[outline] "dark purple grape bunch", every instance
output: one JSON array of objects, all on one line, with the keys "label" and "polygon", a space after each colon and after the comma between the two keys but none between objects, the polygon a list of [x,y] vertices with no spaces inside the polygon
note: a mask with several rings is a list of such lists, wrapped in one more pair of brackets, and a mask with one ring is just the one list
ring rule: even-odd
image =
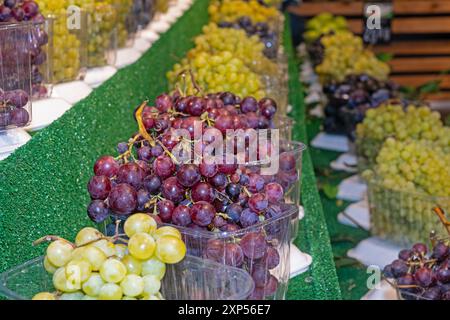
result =
[{"label": "dark purple grape bunch", "polygon": [[29,97],[27,93],[22,90],[4,91],[0,88],[0,131],[10,128],[20,127],[24,127],[29,123],[30,119],[30,115],[26,107],[29,102]]},{"label": "dark purple grape bunch", "polygon": [[362,122],[368,109],[376,107],[390,99],[397,98],[399,94],[397,85],[390,81],[380,81],[366,74],[359,75],[350,75],[342,82],[332,82],[324,87],[324,93],[327,95],[328,103],[325,108],[325,113],[324,128],[326,132],[330,133],[347,135],[350,139],[354,140],[356,127],[358,123]]},{"label": "dark purple grape bunch", "polygon": [[276,59],[277,55],[279,40],[277,35],[274,31],[270,29],[268,23],[264,22],[253,23],[251,19],[247,16],[242,16],[234,22],[221,22],[217,25],[222,28],[228,28],[241,29],[245,31],[250,37],[255,35],[259,37],[261,41],[265,46],[264,51],[265,56],[271,59]]},{"label": "dark purple grape bunch", "polygon": [[383,272],[385,277],[394,280],[399,292],[404,299],[413,300],[423,299],[424,300],[450,300],[450,248],[449,244],[439,240],[434,246],[430,252],[426,244],[418,243],[411,248],[400,251],[398,259],[386,266]]},{"label": "dark purple grape bunch", "polygon": [[[13,90],[22,87],[22,83],[27,83],[28,69],[23,67],[19,68],[16,66],[25,66],[31,56],[31,88],[21,88],[29,92],[32,92],[34,97],[43,97],[47,95],[47,89],[43,84],[44,78],[41,67],[47,60],[47,56],[45,46],[48,42],[48,35],[44,29],[45,17],[40,13],[38,4],[32,0],[4,0],[0,7],[0,24],[14,24],[28,22],[32,23],[31,29],[23,28],[25,29],[16,28],[10,32],[6,30],[1,32],[0,50],[2,53],[2,77],[3,85],[5,90]],[[23,75],[17,74],[19,72],[26,72]]]},{"label": "dark purple grape bunch", "polygon": [[256,231],[244,234],[240,239],[230,242],[223,239],[210,239],[207,243],[205,247],[204,257],[211,260],[231,266],[245,269],[251,276],[255,284],[255,288],[249,298],[253,300],[262,300],[274,295],[277,291],[279,282],[275,276],[271,275],[270,271],[276,268],[280,263],[280,256],[278,250],[269,242],[263,233]]},{"label": "dark purple grape bunch", "polygon": [[306,47],[308,54],[309,57],[313,66],[315,67],[321,64],[323,61],[325,57],[325,48],[322,42],[323,35],[322,35],[311,43],[307,44],[307,47]]}]

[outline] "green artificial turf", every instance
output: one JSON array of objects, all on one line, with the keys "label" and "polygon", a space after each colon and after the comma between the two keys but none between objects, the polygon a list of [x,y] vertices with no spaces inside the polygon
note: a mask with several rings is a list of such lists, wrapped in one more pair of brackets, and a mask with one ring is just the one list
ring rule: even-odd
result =
[{"label": "green artificial turf", "polygon": [[[50,126],[34,135],[31,141],[0,164],[0,272],[42,254],[46,246],[31,247],[32,241],[44,235],[55,234],[72,240],[79,229],[90,224],[86,214],[86,207],[89,201],[86,185],[91,175],[94,162],[102,154],[114,154],[117,143],[126,140],[137,129],[131,112],[145,99],[152,100],[167,89],[166,73],[179,58],[184,56],[193,45],[192,38],[200,32],[202,27],[208,20],[207,8],[208,0],[197,0],[193,6],[169,31],[164,34],[138,62],[119,71],[116,75],[93,92],[89,97],[78,103]],[[300,233],[296,243],[306,252],[312,255],[314,260],[309,272],[290,281],[288,299],[337,299],[341,297],[332,255],[328,233],[314,175],[310,154],[306,151],[304,159],[302,200],[306,210],[306,217],[301,223]],[[302,141],[307,141],[302,89],[298,80],[298,66],[288,31],[285,36],[285,44],[289,56],[290,102],[294,107],[293,115],[296,119],[295,138]]]},{"label": "green artificial turf", "polygon": [[[337,215],[345,209],[351,203],[330,198],[323,191],[323,186],[327,185],[335,187],[344,179],[352,175],[348,173],[332,171],[329,164],[340,155],[340,153],[312,148],[310,150],[313,161],[317,179],[321,190],[320,195],[321,200],[324,210],[329,233],[331,238],[332,247],[335,260],[337,273],[339,280],[342,296],[344,300],[355,299],[360,299],[368,290],[366,286],[367,279],[369,275],[366,272],[366,268],[355,260],[351,259],[346,256],[347,251],[357,245],[359,241],[363,240],[369,236],[369,232],[361,229],[343,225],[337,221]],[[307,116],[306,125],[309,139],[314,138],[320,131],[321,121]]]}]

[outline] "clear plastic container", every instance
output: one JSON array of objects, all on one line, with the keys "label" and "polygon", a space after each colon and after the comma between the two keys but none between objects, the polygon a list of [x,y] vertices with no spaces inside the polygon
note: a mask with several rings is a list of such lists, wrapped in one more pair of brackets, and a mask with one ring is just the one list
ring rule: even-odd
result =
[{"label": "clear plastic container", "polygon": [[53,80],[54,84],[83,79],[86,73],[87,65],[87,42],[88,37],[87,32],[87,28],[83,28],[81,21],[87,21],[86,11],[79,10],[79,25],[72,20],[72,14],[65,9],[49,13],[46,18],[53,21],[53,64],[52,68]]},{"label": "clear plastic container", "polygon": [[212,260],[225,265],[241,268],[251,275],[255,283],[255,288],[249,299],[254,300],[262,300],[271,299],[280,300],[285,298],[287,290],[290,272],[290,247],[292,228],[292,222],[298,215],[298,206],[284,205],[280,215],[244,229],[230,232],[213,232],[183,227],[175,226],[179,229],[186,244],[188,254]]},{"label": "clear plastic container", "polygon": [[6,130],[16,128],[27,126],[31,121],[32,111],[32,83],[33,81],[31,48],[30,44],[32,41],[35,28],[31,23],[21,23],[19,24],[0,24],[0,134]]},{"label": "clear plastic container", "polygon": [[113,0],[113,5],[117,15],[117,22],[116,26],[117,30],[117,34],[118,48],[131,47],[134,43],[136,33],[138,28],[138,24],[133,13],[134,0]]},{"label": "clear plastic container", "polygon": [[31,37],[29,38],[29,42],[31,57],[31,66],[32,78],[31,76],[32,93],[33,99],[40,99],[49,97],[51,95],[53,84],[53,19],[45,19],[44,21],[31,23]]},{"label": "clear plastic container", "polygon": [[[233,267],[225,266],[209,260],[205,260],[191,256],[187,256],[182,262],[174,265],[167,265],[166,274],[162,281],[162,285],[161,292],[166,300],[244,300],[250,295],[254,288],[254,283],[251,277],[244,271]],[[43,257],[38,257],[1,274],[0,275],[0,294],[11,300],[29,300],[36,294],[43,291],[51,292],[55,291],[52,283],[52,276],[45,271],[43,264]]]},{"label": "clear plastic container", "polygon": [[295,120],[290,117],[286,116],[276,116],[275,120],[274,121],[274,127],[278,129],[279,131],[280,138],[284,140],[291,141],[292,141],[292,137],[293,129],[296,123]]},{"label": "clear plastic container", "polygon": [[86,13],[86,20],[83,24],[83,28],[87,29],[86,36],[87,38],[85,42],[87,45],[85,49],[87,58],[87,68],[102,67],[115,64],[117,54],[118,42],[117,15],[114,5],[103,1],[83,5],[82,8]]},{"label": "clear plastic container", "polygon": [[440,221],[438,217],[432,210],[434,207],[439,206],[446,212],[450,212],[450,198],[446,197],[434,197],[423,194],[406,192],[387,189],[380,184],[374,181],[368,181],[368,189],[369,205],[371,217],[371,232],[377,236],[403,246],[410,246],[417,242],[428,243],[430,238],[430,232],[435,231],[438,236],[448,236],[446,230]]}]

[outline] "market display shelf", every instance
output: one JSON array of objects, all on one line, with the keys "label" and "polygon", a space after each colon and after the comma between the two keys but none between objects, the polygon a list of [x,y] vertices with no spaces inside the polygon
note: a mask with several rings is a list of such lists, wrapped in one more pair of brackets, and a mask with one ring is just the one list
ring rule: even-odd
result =
[{"label": "market display shelf", "polygon": [[[80,228],[90,224],[85,211],[89,198],[86,185],[91,175],[92,165],[99,155],[114,153],[117,141],[126,140],[135,130],[135,123],[131,111],[143,100],[152,100],[167,88],[166,72],[193,46],[192,38],[201,32],[202,26],[208,22],[207,0],[196,0],[192,7],[135,63],[119,71],[111,78],[78,103],[48,127],[35,134],[29,143],[17,150],[7,159],[0,163],[0,245],[0,272],[10,268],[42,254],[43,247],[32,247],[32,241],[46,234],[58,234],[65,238],[73,238]],[[306,214],[301,224],[297,245],[314,258],[310,270],[290,281],[287,299],[337,299],[341,297],[332,255],[328,233],[317,188],[310,155],[306,153],[304,159],[302,185],[303,189],[302,200]],[[292,115],[298,121],[294,131],[294,139],[307,141],[302,88],[298,79],[298,62],[293,51],[289,30],[284,37],[286,50],[289,56],[289,102],[294,108]]]}]

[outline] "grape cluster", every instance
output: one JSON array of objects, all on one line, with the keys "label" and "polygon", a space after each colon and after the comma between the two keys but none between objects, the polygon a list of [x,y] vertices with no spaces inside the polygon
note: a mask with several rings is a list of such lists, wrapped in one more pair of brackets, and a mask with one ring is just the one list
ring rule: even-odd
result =
[{"label": "grape cluster", "polygon": [[128,240],[121,239],[122,235],[118,234],[112,237],[106,237],[96,229],[88,227],[78,231],[74,244],[62,238],[52,236],[46,237],[53,241],[47,248],[43,264],[46,271],[53,275],[53,285],[57,292],[42,292],[35,295],[32,300],[159,300],[163,299],[160,291],[161,283],[166,271],[166,264],[174,264],[180,262],[185,257],[186,247],[181,238],[180,232],[174,228],[166,226],[158,228],[155,220],[146,214],[137,214],[126,221],[124,228]]},{"label": "grape cluster", "polygon": [[210,5],[208,9],[210,16],[210,20],[217,23],[222,21],[229,22],[233,22],[242,17],[247,16],[255,23],[262,22],[266,22],[272,25],[275,25],[281,17],[280,13],[276,8],[263,5],[255,0],[244,1],[236,0],[224,0],[220,1],[213,1]]},{"label": "grape cluster", "polygon": [[[129,19],[136,19],[136,25],[138,29],[142,29],[146,27],[151,21],[153,17],[155,9],[155,2],[152,0],[134,0],[132,10]],[[130,28],[135,24],[129,24],[129,32],[134,33],[132,32],[138,31]]]},{"label": "grape cluster", "polygon": [[253,22],[248,16],[244,16],[233,22],[219,22],[218,25],[221,28],[226,28],[241,29],[245,31],[248,36],[258,36],[260,41],[264,44],[264,55],[270,59],[276,59],[278,51],[279,37],[276,32],[272,30],[266,22],[251,23]]},{"label": "grape cluster", "polygon": [[402,141],[410,139],[432,141],[446,153],[450,152],[450,147],[449,128],[444,127],[439,113],[431,111],[427,106],[421,106],[417,107],[413,105],[406,107],[400,104],[386,104],[376,108],[368,110],[362,123],[358,124],[357,129],[357,153],[360,160],[361,169],[369,168],[373,167],[377,156],[385,140],[389,137]]},{"label": "grape cluster", "polygon": [[341,31],[348,31],[348,25],[346,19],[342,16],[334,16],[327,12],[325,12],[320,14],[309,20],[306,24],[306,30],[303,36],[307,43],[312,43],[323,35],[334,33]]},{"label": "grape cluster", "polygon": [[187,70],[191,70],[195,74],[196,80],[199,86],[208,92],[217,92],[230,91],[237,95],[242,96],[250,95],[260,99],[266,96],[263,84],[259,75],[253,72],[245,65],[244,61],[234,56],[232,52],[224,51],[217,54],[202,52],[198,53],[195,58],[191,60],[184,58],[181,62],[174,65],[173,70],[168,72],[167,75],[172,88],[184,88],[188,94],[192,94],[196,93],[196,89],[191,82],[186,82],[185,77],[179,76]]},{"label": "grape cluster", "polygon": [[354,141],[356,132],[356,125],[363,120],[366,112],[369,108],[373,108],[388,100],[398,96],[398,90],[396,85],[390,81],[380,81],[370,76],[364,74],[362,75],[348,75],[343,82],[339,82],[333,81],[325,86],[323,91],[327,95],[328,102],[325,108],[325,113],[324,128],[326,132],[331,133],[345,134]]},{"label": "grape cluster", "polygon": [[[3,90],[13,90],[21,88],[28,92],[32,92],[34,97],[45,97],[48,93],[45,85],[47,80],[45,73],[47,58],[46,46],[48,43],[48,35],[45,29],[45,19],[39,10],[38,4],[34,1],[4,0],[0,7],[0,23],[13,24],[28,21],[32,23],[30,29],[14,26],[8,31],[7,29],[0,31],[0,46],[2,65],[2,80]],[[28,83],[28,69],[26,66],[31,55],[31,78]],[[29,84],[31,82],[31,88],[28,88]],[[19,72],[24,74],[17,74]]]},{"label": "grape cluster", "polygon": [[320,78],[322,83],[327,83],[332,80],[343,81],[347,75],[354,74],[367,74],[379,80],[386,80],[390,70],[389,66],[385,63],[377,59],[373,52],[364,48],[362,39],[348,31],[340,31],[333,34],[323,36],[320,41],[324,47],[324,57],[322,62],[316,67],[316,71]]},{"label": "grape cluster", "polygon": [[27,106],[30,98],[28,94],[24,91],[20,89],[11,91],[2,91],[0,87],[0,131],[10,128],[15,127],[24,127],[29,123],[30,119],[30,115],[27,109]]},{"label": "grape cluster", "polygon": [[212,23],[203,27],[203,33],[195,38],[195,48],[189,51],[187,55],[188,59],[193,59],[203,52],[210,53],[216,55],[226,51],[231,52],[233,56],[243,61],[247,67],[251,69],[254,73],[273,75],[277,72],[276,64],[265,57],[263,52],[264,46],[259,40],[258,36],[248,36],[244,30],[229,28],[219,28],[217,24]]},{"label": "grape cluster", "polygon": [[54,17],[53,24],[53,79],[55,83],[59,83],[76,79],[79,74],[81,66],[81,44],[80,39],[67,28],[67,8],[70,3],[66,0],[59,0],[55,1],[47,0],[38,0],[40,11],[46,16],[50,16]]},{"label": "grape cluster", "polygon": [[117,37],[118,47],[121,48],[125,47],[127,45],[131,35],[137,31],[137,22],[134,18],[132,14],[133,2],[135,0],[113,0],[113,6],[116,12],[117,18],[117,22],[116,26],[117,30]]},{"label": "grape cluster", "polygon": [[391,279],[395,279],[395,286],[398,288],[401,298],[408,300],[450,300],[450,248],[447,242],[441,241],[437,241],[430,251],[426,244],[420,243],[414,244],[411,249],[405,249],[399,252],[398,259],[385,267],[383,272],[385,277]]}]

